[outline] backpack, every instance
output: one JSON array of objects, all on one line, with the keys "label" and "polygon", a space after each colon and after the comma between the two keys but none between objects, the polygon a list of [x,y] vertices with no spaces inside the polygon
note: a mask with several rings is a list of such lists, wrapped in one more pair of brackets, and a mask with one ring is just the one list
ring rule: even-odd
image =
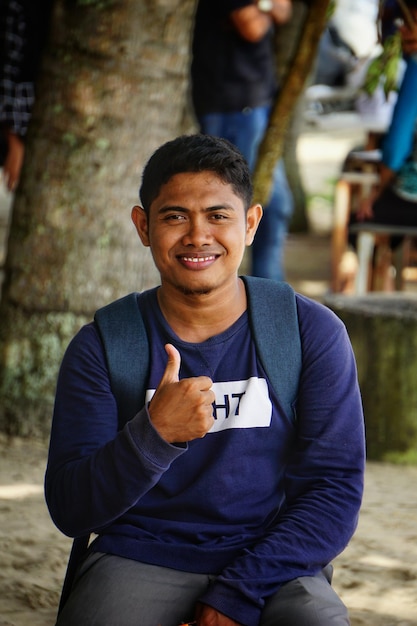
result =
[{"label": "backpack", "polygon": [[[302,353],[295,294],[294,290],[286,283],[273,281],[266,279],[244,276],[248,302],[249,321],[258,356],[284,412],[290,420],[295,420],[294,406],[297,395],[302,362]],[[116,399],[118,410],[118,423],[119,431],[140,409],[144,403],[149,366],[149,349],[145,326],[137,304],[141,294],[132,293],[107,305],[97,311],[94,318],[104,348],[112,391]],[[64,581],[58,613],[61,611],[69,595],[77,568],[87,551],[89,536],[82,536],[74,539]]]}]

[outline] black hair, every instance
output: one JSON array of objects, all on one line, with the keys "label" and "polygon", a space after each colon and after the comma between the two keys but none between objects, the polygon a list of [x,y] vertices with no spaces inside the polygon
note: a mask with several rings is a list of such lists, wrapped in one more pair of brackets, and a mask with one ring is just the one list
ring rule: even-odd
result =
[{"label": "black hair", "polygon": [[242,200],[246,211],[251,204],[253,191],[249,167],[241,152],[231,143],[224,139],[202,134],[183,135],[160,146],[149,159],[143,171],[139,194],[143,208],[147,214],[152,203],[159,194],[162,186],[177,174],[190,172],[195,173],[210,171],[217,175],[223,182],[231,185],[234,191]]}]

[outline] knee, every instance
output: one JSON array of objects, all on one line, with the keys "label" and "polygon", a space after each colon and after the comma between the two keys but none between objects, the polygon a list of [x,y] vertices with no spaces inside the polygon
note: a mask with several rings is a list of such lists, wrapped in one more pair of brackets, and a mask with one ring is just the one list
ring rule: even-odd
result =
[{"label": "knee", "polygon": [[286,584],[266,602],[261,621],[261,626],[349,626],[350,623],[346,607],[329,583],[323,572],[313,577],[300,577]]}]

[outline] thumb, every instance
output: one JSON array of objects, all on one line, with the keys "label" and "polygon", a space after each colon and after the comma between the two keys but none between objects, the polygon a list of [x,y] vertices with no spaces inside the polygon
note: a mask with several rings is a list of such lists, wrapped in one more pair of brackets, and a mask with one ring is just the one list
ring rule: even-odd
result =
[{"label": "thumb", "polygon": [[159,386],[171,383],[179,382],[179,373],[181,362],[181,357],[179,351],[171,344],[166,344],[165,349],[168,355],[168,359],[164,373],[160,382]]}]

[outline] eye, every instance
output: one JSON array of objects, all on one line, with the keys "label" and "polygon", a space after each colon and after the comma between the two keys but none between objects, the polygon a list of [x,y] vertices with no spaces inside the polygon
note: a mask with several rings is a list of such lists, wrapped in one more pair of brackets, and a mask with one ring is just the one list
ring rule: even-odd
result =
[{"label": "eye", "polygon": [[182,221],[186,220],[186,216],[182,215],[184,214],[176,213],[172,213],[170,214],[166,214],[163,219],[167,222],[173,222]]},{"label": "eye", "polygon": [[215,213],[211,214],[211,219],[213,219],[215,221],[219,221],[226,220],[228,219],[228,215],[223,213]]}]

